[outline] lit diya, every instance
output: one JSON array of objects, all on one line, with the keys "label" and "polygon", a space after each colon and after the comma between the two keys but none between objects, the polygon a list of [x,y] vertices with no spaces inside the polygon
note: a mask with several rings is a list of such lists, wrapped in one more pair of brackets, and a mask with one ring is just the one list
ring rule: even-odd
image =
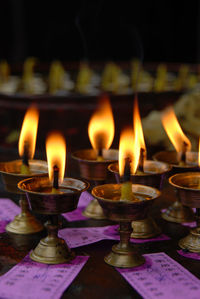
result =
[{"label": "lit diya", "polygon": [[[130,150],[132,151],[131,155],[134,156],[134,151],[139,160],[138,167],[135,169],[137,170],[131,169],[131,179],[132,183],[141,184],[154,187],[160,189],[162,188],[163,182],[165,178],[167,173],[172,169],[168,164],[161,162],[149,160],[146,160],[146,149],[142,127],[141,120],[139,113],[137,97],[134,104],[134,135],[131,128],[121,134],[127,134],[129,137],[123,140],[130,142],[131,146]],[[131,237],[136,238],[150,238],[160,234],[161,230],[152,218],[153,217],[148,216],[147,218],[140,220],[132,222],[132,226],[133,230]],[[109,171],[115,174],[115,177],[118,184],[121,180],[120,175],[122,172],[123,167],[120,163],[123,160],[119,158],[119,164],[117,163],[113,163],[108,166]],[[124,152],[123,147],[127,147],[120,138],[119,156]],[[137,138],[134,143],[133,138]],[[134,149],[134,144],[137,145]]]},{"label": "lit diya", "polygon": [[[195,162],[196,153],[191,152],[191,143],[190,141],[183,132],[177,119],[172,107],[169,107],[163,112],[162,117],[162,123],[167,134],[169,138],[176,150],[177,151],[163,151],[155,154],[153,158],[158,161],[169,163],[173,168],[173,172],[180,172],[189,171],[198,167],[198,161]],[[175,203],[168,208],[163,214],[162,212],[162,217],[166,220],[172,222],[180,223],[185,222],[189,222],[194,220],[194,214],[191,208],[182,205],[179,199]]]},{"label": "lit diya", "polygon": [[27,193],[32,210],[40,214],[49,215],[49,220],[47,224],[48,236],[40,241],[36,248],[30,254],[31,259],[37,262],[49,264],[58,264],[67,262],[74,258],[74,255],[68,247],[64,240],[58,237],[58,227],[59,229],[58,218],[59,214],[60,214],[72,211],[76,209],[81,192],[87,190],[89,186],[88,182],[72,178],[64,178],[66,155],[66,148],[65,141],[62,135],[57,132],[53,132],[48,137],[46,143],[46,149],[47,155],[49,176],[41,177],[34,177],[21,181],[18,185],[19,189]]},{"label": "lit diya", "polygon": [[132,221],[136,221],[144,219],[147,217],[147,212],[149,207],[153,202],[154,199],[160,197],[160,192],[156,189],[151,187],[138,184],[132,184],[130,175],[136,171],[139,160],[139,151],[133,151],[132,148],[136,149],[137,145],[131,131],[127,130],[121,134],[120,143],[119,166],[121,175],[123,176],[123,184],[107,184],[94,187],[91,194],[96,198],[103,209],[105,215],[108,219],[119,222],[120,226],[119,230],[120,238],[120,242],[112,247],[112,251],[104,258],[105,262],[112,266],[126,268],[139,266],[145,262],[144,258],[140,254],[135,251],[134,245],[130,243],[130,238],[132,231],[132,227],[131,225]]},{"label": "lit diya", "polygon": [[7,191],[13,193],[20,195],[20,199],[21,213],[15,217],[13,221],[12,221],[5,227],[8,232],[19,234],[29,234],[38,232],[43,230],[43,226],[30,212],[27,200],[25,194],[18,189],[17,186],[18,182],[26,178],[34,176],[41,176],[46,175],[48,171],[47,162],[38,160],[32,160],[35,152],[36,140],[38,126],[39,114],[36,108],[32,107],[26,112],[23,123],[20,135],[19,142],[19,154],[22,160],[16,160],[8,162],[0,162],[0,173],[1,173],[4,185]]},{"label": "lit diya", "polygon": [[[81,177],[90,181],[96,185],[101,184],[106,180],[107,176],[107,168],[109,164],[118,160],[118,151],[110,148],[113,141],[114,135],[114,120],[111,106],[108,98],[105,96],[99,101],[99,106],[97,110],[92,116],[89,122],[88,129],[88,133],[91,144],[94,149],[87,149],[79,150],[73,153],[72,156],[78,162],[80,170]],[[105,218],[103,211],[95,198],[89,204],[84,211],[83,215],[90,218],[101,219]]]},{"label": "lit diya", "polygon": [[197,225],[195,228],[191,229],[189,235],[179,241],[179,246],[183,249],[192,252],[200,252],[200,172],[188,172],[184,173],[176,174],[171,177],[170,176],[169,182],[177,191],[178,196],[180,199],[182,204],[191,208],[196,208],[196,221]]}]

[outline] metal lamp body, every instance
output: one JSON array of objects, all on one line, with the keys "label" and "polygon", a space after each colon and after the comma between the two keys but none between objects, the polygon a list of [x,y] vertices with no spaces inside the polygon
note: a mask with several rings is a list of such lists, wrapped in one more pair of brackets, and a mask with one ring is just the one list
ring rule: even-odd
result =
[{"label": "metal lamp body", "polygon": [[[169,163],[172,167],[172,173],[181,173],[191,171],[198,171],[198,160],[197,156],[198,156],[197,152],[190,152],[186,153],[186,164],[179,164],[178,157],[178,155],[176,151],[163,151],[156,153],[153,157],[154,160]],[[194,214],[191,208],[186,206],[183,206],[179,199],[169,207],[166,211],[162,213],[162,218],[170,222],[181,223],[186,222],[190,222],[194,221]]]},{"label": "metal lamp body", "polygon": [[[112,149],[107,150],[103,150],[103,156],[104,160],[102,161],[97,161],[97,153],[95,150],[91,149],[84,149],[75,152],[72,154],[72,158],[78,162],[81,177],[85,179],[95,183],[96,185],[101,184],[106,180],[108,173],[107,169],[109,164],[118,160],[118,150]],[[88,205],[83,212],[83,215],[89,218],[100,219],[105,219],[105,216],[101,207],[96,199],[93,199]]]},{"label": "metal lamp body", "polygon": [[97,199],[103,210],[106,217],[109,219],[120,223],[120,227],[119,231],[120,235],[120,242],[112,247],[112,250],[104,259],[106,263],[112,266],[124,268],[135,267],[140,265],[144,263],[145,261],[143,257],[135,251],[134,247],[129,241],[132,230],[131,226],[131,222],[135,220],[141,220],[146,218],[147,212],[149,207],[153,202],[154,199],[160,196],[160,192],[156,189],[151,187],[140,185],[132,184],[132,191],[136,194],[138,193],[148,197],[148,199],[140,201],[123,201],[111,199],[117,194],[120,194],[121,190],[121,184],[106,184],[94,187],[92,191],[92,195]]},{"label": "metal lamp body", "polygon": [[70,212],[76,209],[81,192],[88,190],[89,185],[86,181],[69,178],[64,178],[62,184],[60,184],[59,188],[62,192],[55,194],[51,192],[52,186],[49,181],[48,177],[35,177],[21,181],[18,185],[19,189],[26,192],[28,198],[31,206],[32,210],[40,214],[49,215],[51,220],[48,224],[47,222],[48,236],[42,239],[37,246],[31,253],[30,256],[32,260],[42,263],[51,264],[58,264],[62,263],[67,262],[74,258],[74,254],[67,245],[64,240],[58,237],[58,215],[62,213]]},{"label": "metal lamp body", "polygon": [[20,191],[17,186],[20,181],[27,178],[37,176],[45,176],[48,172],[48,167],[46,161],[36,160],[30,160],[29,162],[30,170],[31,174],[27,175],[21,174],[20,170],[22,162],[21,160],[16,160],[8,162],[0,162],[0,170],[5,188],[8,192],[20,195],[20,201],[19,201],[21,208],[21,213],[14,218],[14,220],[9,223],[6,227],[6,231],[12,233],[25,235],[30,234],[36,233],[44,229],[43,225],[32,215],[29,209],[28,203],[24,192]]},{"label": "metal lamp body", "polygon": [[[151,160],[146,160],[144,163],[144,173],[136,174],[131,176],[131,181],[136,184],[140,184],[149,186],[160,189],[162,188],[164,180],[170,171],[172,167],[165,163]],[[133,230],[131,236],[133,238],[143,239],[152,238],[160,234],[161,230],[156,223],[153,218],[148,216],[144,219],[135,221],[132,222],[132,228]],[[108,170],[113,173],[114,173],[116,181],[120,183],[119,167],[117,162],[109,165]]]},{"label": "metal lamp body", "polygon": [[[199,209],[200,207],[200,172],[190,172],[186,173],[183,173],[177,174],[171,177],[170,177],[169,181],[171,185],[175,188],[176,188],[177,192],[182,204],[191,208],[195,208]],[[187,236],[179,241],[179,246],[183,249],[188,250],[192,252],[200,252],[200,221],[197,217],[197,227],[193,228]]]}]

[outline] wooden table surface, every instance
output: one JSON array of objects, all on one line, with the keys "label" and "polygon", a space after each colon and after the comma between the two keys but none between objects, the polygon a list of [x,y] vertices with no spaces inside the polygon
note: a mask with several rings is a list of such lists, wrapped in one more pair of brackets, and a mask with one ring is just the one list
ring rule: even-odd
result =
[{"label": "wooden table surface", "polygon": [[[63,294],[62,298],[85,298],[106,299],[113,298],[117,299],[142,298],[125,280],[115,269],[104,262],[104,256],[110,251],[112,246],[117,241],[104,240],[97,243],[77,248],[74,251],[79,255],[89,255],[90,257],[88,261],[81,271],[68,288]],[[170,240],[158,242],[150,242],[142,244],[135,244],[142,254],[160,252],[164,252],[183,266],[200,279],[200,261],[190,259],[180,256],[177,252],[179,239],[184,236],[189,232],[189,228],[183,226],[179,224],[171,223],[164,221],[160,216],[160,209],[166,207],[175,200],[175,195],[173,189],[166,183],[162,195],[154,204],[151,209],[151,213],[155,218],[162,229],[162,232],[170,237]],[[41,237],[45,232],[41,234],[25,236],[4,233],[0,234],[0,275],[4,274],[26,256],[29,251],[36,245]],[[104,220],[94,220],[90,219],[86,221],[68,222],[63,219],[63,227],[78,227],[101,226],[111,224],[111,222]],[[1,156],[3,160],[9,159],[10,161],[16,154],[1,151]],[[0,197],[12,197],[5,191],[1,182],[0,189]],[[78,177],[77,168],[70,162],[71,172],[74,177]]]}]

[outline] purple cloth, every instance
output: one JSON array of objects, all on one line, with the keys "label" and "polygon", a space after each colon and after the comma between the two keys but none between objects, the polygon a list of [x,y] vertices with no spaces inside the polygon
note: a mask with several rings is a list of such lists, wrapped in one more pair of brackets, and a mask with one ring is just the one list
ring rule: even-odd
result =
[{"label": "purple cloth", "polygon": [[55,299],[60,298],[62,294],[72,282],[81,270],[87,261],[89,257],[87,256],[78,256],[73,260],[67,264],[53,265],[42,264],[32,261],[27,255],[19,264],[15,266],[9,271],[7,273],[0,277],[0,298],[11,299]]},{"label": "purple cloth", "polygon": [[[98,227],[70,228],[66,228],[59,231],[59,236],[64,239],[70,248],[74,248],[90,244],[101,241],[106,239],[109,240],[119,240],[118,225],[113,225],[111,226]],[[143,243],[147,242],[158,241],[169,240],[170,238],[164,235],[163,235],[158,236],[158,237],[150,239],[135,239],[131,238],[131,242],[134,243]]]},{"label": "purple cloth", "polygon": [[200,260],[200,253],[186,252],[182,250],[177,250],[178,253],[183,256],[187,258],[198,260]]},{"label": "purple cloth", "polygon": [[182,299],[186,298],[195,299],[200,299],[200,280],[193,275],[187,270],[178,263],[171,258],[165,253],[161,252],[162,253],[158,253],[148,254],[144,255],[146,262],[145,264],[139,267],[126,269],[122,269],[116,268],[117,270],[138,293],[145,299],[152,299],[156,298],[163,299]]},{"label": "purple cloth", "polygon": [[77,209],[71,212],[62,214],[63,217],[67,220],[71,222],[72,221],[77,221],[89,219],[81,214],[83,211],[93,198],[91,194],[86,191],[82,193],[80,197]]},{"label": "purple cloth", "polygon": [[0,198],[0,233],[1,233],[5,232],[5,228],[8,223],[13,220],[16,215],[20,213],[20,207],[18,206],[13,202],[9,199]]}]

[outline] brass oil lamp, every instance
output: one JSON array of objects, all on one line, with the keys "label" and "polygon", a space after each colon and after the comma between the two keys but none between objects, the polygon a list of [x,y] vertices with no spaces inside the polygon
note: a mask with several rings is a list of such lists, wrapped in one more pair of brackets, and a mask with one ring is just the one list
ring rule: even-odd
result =
[{"label": "brass oil lamp", "polygon": [[19,142],[19,154],[22,158],[22,160],[16,160],[8,162],[0,162],[0,171],[3,181],[5,189],[9,192],[20,196],[21,213],[14,218],[6,227],[6,231],[17,234],[29,234],[36,233],[43,230],[43,225],[30,213],[28,202],[24,193],[17,188],[18,182],[26,178],[37,176],[42,176],[48,173],[48,169],[46,161],[34,160],[32,159],[34,155],[35,149],[39,115],[38,111],[32,106],[26,113],[23,123],[20,135]]},{"label": "brass oil lamp", "polygon": [[[156,188],[160,190],[162,189],[163,182],[171,168],[168,164],[161,162],[154,161],[150,160],[145,160],[144,165],[143,172],[137,172],[133,175],[131,175],[131,182],[134,184],[139,184],[149,186]],[[153,218],[147,215],[148,216],[144,219],[132,222],[132,226],[133,230],[131,236],[132,238],[136,238],[143,239],[152,238],[160,234],[161,230],[156,223]],[[110,172],[114,173],[117,184],[121,182],[119,171],[119,167],[118,163],[111,163],[108,168]]]},{"label": "brass oil lamp", "polygon": [[90,185],[85,181],[72,178],[64,178],[66,151],[65,140],[61,134],[54,132],[49,135],[47,139],[46,146],[48,164],[49,176],[43,177],[34,177],[21,181],[18,185],[19,189],[27,194],[32,210],[37,213],[50,216],[46,226],[47,226],[48,235],[40,241],[36,248],[30,254],[31,259],[39,263],[54,264],[58,264],[68,262],[75,257],[74,253],[68,247],[64,240],[58,237],[58,231],[59,225],[58,216],[62,213],[70,212],[76,209],[81,192],[86,191]]},{"label": "brass oil lamp", "polygon": [[104,258],[105,262],[112,266],[126,268],[139,266],[145,262],[144,258],[140,254],[135,251],[134,246],[130,242],[130,238],[132,231],[132,227],[131,225],[132,221],[136,221],[144,219],[147,217],[147,212],[152,203],[155,198],[159,197],[160,193],[157,189],[147,186],[136,184],[132,184],[130,175],[136,171],[139,158],[139,151],[132,151],[132,148],[137,148],[138,144],[134,141],[132,128],[127,128],[122,133],[120,138],[119,157],[119,170],[122,177],[123,175],[123,184],[107,184],[94,187],[91,194],[96,198],[103,209],[106,217],[111,220],[119,222],[120,226],[119,230],[120,238],[119,244],[113,246],[111,252]]},{"label": "brass oil lamp", "polygon": [[[168,163],[172,166],[172,170],[174,173],[181,172],[189,171],[195,168],[197,168],[198,164],[194,162],[195,153],[191,151],[191,143],[190,141],[183,132],[177,119],[172,107],[169,107],[163,112],[162,117],[162,123],[169,138],[176,150],[177,151],[164,151],[154,154],[154,160]],[[190,222],[194,220],[194,214],[191,208],[187,206],[183,206],[179,198],[166,210],[166,211],[162,213],[162,218],[167,221],[179,223],[186,222]]]},{"label": "brass oil lamp", "polygon": [[[98,185],[104,183],[107,177],[107,168],[110,163],[117,161],[118,157],[118,151],[110,148],[113,141],[114,135],[114,120],[110,103],[108,98],[105,96],[100,99],[99,106],[95,113],[92,116],[89,122],[88,129],[88,133],[90,141],[92,145],[93,149],[85,149],[76,151],[72,154],[72,158],[78,162],[81,178],[88,180],[94,185]],[[83,215],[90,218],[99,219],[104,219],[105,217],[103,211],[101,207],[96,199],[93,199],[89,204],[83,212]]]},{"label": "brass oil lamp", "polygon": [[[132,133],[130,130],[128,134],[130,135],[129,140],[133,140],[134,137],[136,142],[132,141],[128,141],[133,143],[131,146],[133,152],[132,155],[139,156],[139,161],[138,166],[135,173],[131,173],[130,179],[132,183],[145,185],[161,189],[162,185],[167,173],[172,169],[168,164],[161,162],[146,160],[146,149],[142,127],[137,98],[135,98],[134,107],[134,113],[133,117],[134,123],[134,134],[131,138]],[[132,222],[132,226],[133,230],[131,236],[133,238],[145,239],[154,237],[160,234],[161,230],[156,223],[153,218],[147,215],[148,216],[144,219]],[[119,171],[119,167],[118,163],[111,163],[108,168],[110,172],[114,173],[117,183],[121,182]],[[123,143],[120,138],[120,147],[124,147]],[[120,149],[119,151],[120,155],[123,150],[124,149]],[[135,143],[135,148],[133,147]]]},{"label": "brass oil lamp", "polygon": [[196,227],[191,229],[189,235],[179,241],[179,245],[182,249],[187,250],[191,252],[195,252],[199,253],[200,251],[200,172],[188,172],[184,173],[176,174],[171,177],[170,176],[169,182],[177,191],[178,196],[180,199],[181,203],[185,206],[192,208],[196,208],[196,221],[197,225]]}]

